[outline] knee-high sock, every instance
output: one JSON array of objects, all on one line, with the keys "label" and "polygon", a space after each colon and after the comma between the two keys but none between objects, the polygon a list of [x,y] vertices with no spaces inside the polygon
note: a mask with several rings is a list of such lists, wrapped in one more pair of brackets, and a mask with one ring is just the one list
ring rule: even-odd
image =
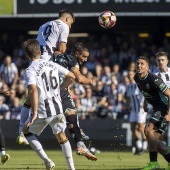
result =
[{"label": "knee-high sock", "polygon": [[33,135],[32,135],[28,137],[27,138],[27,139],[30,145],[33,149],[44,162],[48,162],[49,159],[44,150],[42,147],[41,143],[39,142],[37,138]]},{"label": "knee-high sock", "polygon": [[5,153],[5,141],[4,136],[0,128],[0,150],[2,155],[6,154]]},{"label": "knee-high sock", "polygon": [[73,135],[76,142],[76,143],[80,141],[83,141],[79,126],[78,127],[77,116],[73,114],[71,115],[70,115],[67,117],[66,118],[68,128],[69,132]]},{"label": "knee-high sock", "polygon": [[74,166],[73,158],[72,153],[72,149],[69,141],[68,141],[64,143],[62,143],[60,144],[62,148],[62,151],[66,160],[67,164],[69,169],[73,169],[74,170],[75,169]]},{"label": "knee-high sock", "polygon": [[21,113],[20,121],[19,128],[19,135],[22,131],[23,127],[24,126],[27,119],[29,115],[29,108],[28,108],[24,106],[22,106]]}]

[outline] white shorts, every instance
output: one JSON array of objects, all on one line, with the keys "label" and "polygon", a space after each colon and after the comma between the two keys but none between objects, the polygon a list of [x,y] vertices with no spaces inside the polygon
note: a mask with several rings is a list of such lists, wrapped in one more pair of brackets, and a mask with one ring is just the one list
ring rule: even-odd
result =
[{"label": "white shorts", "polygon": [[[47,118],[37,118],[31,126],[30,124],[28,131],[39,136],[43,131],[47,125],[50,125],[52,129],[53,133],[54,134],[58,134],[65,131],[66,127],[66,120],[64,114],[60,114]],[[27,124],[29,121],[31,117],[32,116],[29,116],[25,124]]]},{"label": "white shorts", "polygon": [[141,109],[140,112],[136,113],[131,111],[130,113],[129,122],[143,123],[147,122],[146,121],[146,115],[147,113],[143,111],[145,110]]}]

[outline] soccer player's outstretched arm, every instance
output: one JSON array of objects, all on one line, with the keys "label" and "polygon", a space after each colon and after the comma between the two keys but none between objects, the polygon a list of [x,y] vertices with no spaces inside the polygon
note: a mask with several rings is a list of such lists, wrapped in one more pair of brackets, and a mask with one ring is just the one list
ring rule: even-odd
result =
[{"label": "soccer player's outstretched arm", "polygon": [[65,89],[66,87],[67,89],[69,85],[72,84],[75,78],[75,75],[71,72],[69,71],[65,78],[64,79],[63,83],[60,85],[60,89],[61,91]]},{"label": "soccer player's outstretched arm", "polygon": [[73,72],[75,76],[77,81],[78,81],[78,83],[86,85],[92,85],[92,79],[88,78],[87,79],[84,75],[83,76],[79,70],[75,69],[73,70],[72,68],[72,72]]}]

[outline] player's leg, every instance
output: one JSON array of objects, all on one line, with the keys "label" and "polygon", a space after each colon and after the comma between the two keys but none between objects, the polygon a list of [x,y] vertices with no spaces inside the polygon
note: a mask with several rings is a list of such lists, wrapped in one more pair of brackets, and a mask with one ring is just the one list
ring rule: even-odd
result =
[{"label": "player's leg", "polygon": [[143,151],[146,151],[148,146],[148,145],[145,133],[144,131],[145,127],[146,119],[146,114],[148,113],[144,112],[143,108],[142,107],[138,113],[137,121],[138,125],[138,128],[141,135],[142,141],[142,147]]},{"label": "player's leg", "polygon": [[150,164],[149,162],[148,166],[144,167],[142,170],[148,169],[148,168],[152,169],[156,168],[155,169],[160,167],[157,160],[157,153],[158,155],[157,148],[157,137],[155,136],[155,132],[156,128],[154,124],[150,122],[148,122],[145,127],[145,133],[148,143],[148,148],[149,152]]},{"label": "player's leg", "polygon": [[0,127],[0,143],[1,157],[1,163],[4,164],[10,159],[10,155],[8,154],[6,154],[5,147],[5,141],[4,136]]},{"label": "player's leg", "polygon": [[64,114],[59,114],[61,115],[57,115],[53,120],[53,121],[50,122],[50,125],[52,129],[53,133],[55,136],[58,142],[60,143],[64,157],[65,157],[68,167],[69,170],[75,170],[73,159],[72,153],[72,149],[70,143],[67,138],[64,131],[65,131],[66,127],[66,120]]},{"label": "player's leg", "polygon": [[138,130],[137,127],[137,121],[138,117],[137,113],[136,113],[132,111],[131,110],[129,120],[131,127],[131,129],[133,137],[135,143],[135,147],[136,149],[134,154],[136,155],[140,155],[141,152],[142,154],[142,143],[140,139],[140,135]]},{"label": "player's leg", "polygon": [[72,98],[69,94],[68,92],[63,93],[62,91],[61,96],[63,108],[63,110],[65,114],[67,125],[69,131],[76,142],[77,146],[77,154],[86,156],[88,159],[93,160],[97,160],[97,156],[96,158],[93,154],[92,155],[86,146],[85,145],[83,141],[83,140],[80,129],[77,117],[76,110],[74,102]]},{"label": "player's leg", "polygon": [[164,138],[164,134],[166,129],[168,125],[167,121],[166,123],[162,121],[159,128],[158,129],[155,134],[156,137],[157,135],[157,149],[159,153],[163,156],[168,163],[168,167],[164,170],[170,170],[170,153],[167,147],[164,142],[162,142]]},{"label": "player's leg", "polygon": [[24,103],[23,107],[22,105],[21,114],[19,128],[19,134],[16,140],[17,143],[20,144],[28,145],[29,144],[24,135],[22,131],[23,127],[25,124],[25,123],[29,116],[29,113],[30,105],[29,105],[25,103]]},{"label": "player's leg", "polygon": [[77,120],[77,116],[75,111],[71,110],[67,110],[66,115],[65,113],[67,124],[67,126],[69,131],[72,135],[77,144],[77,154],[79,155],[83,155],[87,157],[87,158],[91,160],[95,160],[96,162],[97,158],[97,157],[90,153],[90,152],[84,143],[82,137],[79,126],[78,127]]},{"label": "player's leg", "polygon": [[31,107],[30,99],[28,95],[26,99],[26,100],[22,107],[21,112],[20,120],[19,129],[19,134],[16,140],[17,143],[20,144],[28,145],[28,142],[25,137],[22,131],[26,121],[28,119],[29,115],[29,110]]},{"label": "player's leg", "polygon": [[[28,139],[26,140],[30,143],[29,144],[32,148],[44,162],[46,166],[46,169],[49,170],[53,170],[55,166],[54,162],[50,159],[49,159],[42,146],[38,139],[36,138],[34,134],[38,135],[42,134],[41,133],[44,129],[52,120],[52,118],[43,119],[39,119],[37,118],[31,126],[30,125],[28,130],[28,127],[24,126],[23,130],[24,134],[24,136]],[[26,124],[29,120],[32,117],[29,117],[25,123]]]},{"label": "player's leg", "polygon": [[136,128],[137,124],[136,122],[131,122],[130,124],[131,126],[131,130],[133,135],[134,141],[135,139],[135,144],[136,150],[134,154],[136,155],[140,155],[142,151],[142,143],[140,139],[140,135],[138,129]]},{"label": "player's leg", "polygon": [[138,123],[139,130],[141,134],[143,143],[142,146],[143,150],[146,151],[148,146],[148,144],[145,133],[144,134],[145,124],[143,123]]}]

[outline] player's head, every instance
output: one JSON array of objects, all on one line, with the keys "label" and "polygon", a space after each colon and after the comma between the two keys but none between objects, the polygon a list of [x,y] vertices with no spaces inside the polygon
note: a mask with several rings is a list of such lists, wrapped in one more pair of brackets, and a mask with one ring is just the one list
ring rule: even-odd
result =
[{"label": "player's head", "polygon": [[168,54],[165,52],[158,52],[157,54],[156,52],[157,63],[160,70],[165,69],[167,69],[168,61]]},{"label": "player's head", "polygon": [[85,62],[86,62],[89,56],[89,51],[87,47],[82,43],[76,43],[73,47],[72,51],[72,55],[76,58],[77,62],[81,65]]},{"label": "player's head", "polygon": [[35,39],[29,39],[27,40],[23,43],[23,47],[25,51],[26,56],[31,59],[35,58],[39,58],[41,53],[40,51],[40,47],[39,42]]},{"label": "player's head", "polygon": [[136,65],[136,71],[137,73],[142,75],[146,75],[149,69],[149,62],[147,58],[143,56],[141,56],[137,58]]},{"label": "player's head", "polygon": [[75,22],[75,18],[73,12],[72,11],[67,9],[64,9],[60,11],[59,14],[59,19],[66,23],[69,27],[70,28],[72,27],[70,26],[74,23],[72,22]]}]

